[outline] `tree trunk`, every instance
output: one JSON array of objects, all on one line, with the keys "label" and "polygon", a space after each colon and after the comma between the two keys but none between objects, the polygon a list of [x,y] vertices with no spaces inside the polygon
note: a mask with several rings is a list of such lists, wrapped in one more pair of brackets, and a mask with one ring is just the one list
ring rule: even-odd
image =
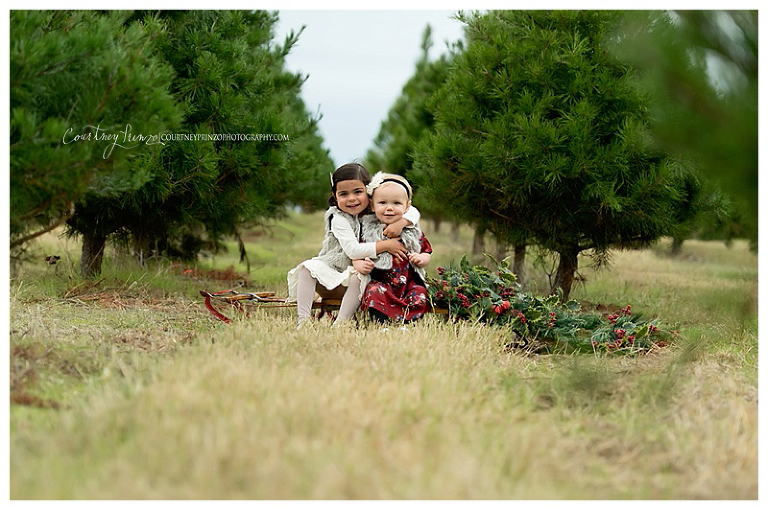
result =
[{"label": "tree trunk", "polygon": [[101,271],[101,267],[106,241],[106,236],[89,233],[83,234],[83,238],[80,273],[83,278],[90,278],[99,275]]},{"label": "tree trunk", "polygon": [[498,240],[496,242],[496,252],[495,256],[497,261],[499,262],[505,258],[508,250],[508,244]]},{"label": "tree trunk", "polygon": [[515,244],[514,249],[513,273],[517,276],[517,282],[522,286],[524,282],[525,277],[524,270],[526,251],[526,244]]},{"label": "tree trunk", "polygon": [[440,228],[442,221],[440,218],[433,218],[433,233],[437,234],[440,230]]},{"label": "tree trunk", "polygon": [[146,265],[147,261],[152,257],[158,253],[158,240],[150,235],[145,235],[140,231],[137,233],[132,233],[132,239],[134,255],[135,259],[142,267]]},{"label": "tree trunk", "polygon": [[485,242],[483,233],[479,232],[480,231],[475,231],[473,239],[473,244],[472,251],[473,255],[482,255],[485,251]]},{"label": "tree trunk", "polygon": [[571,249],[559,252],[559,263],[551,291],[554,294],[558,288],[562,289],[564,300],[569,298],[576,271],[578,268],[578,256],[579,252],[578,248],[571,248]]},{"label": "tree trunk", "polygon": [[459,241],[460,233],[460,225],[457,221],[452,224],[452,237],[454,242],[458,242]]},{"label": "tree trunk", "polygon": [[682,247],[684,240],[683,238],[679,238],[675,237],[672,242],[670,250],[670,254],[673,256],[678,256],[681,252]]}]

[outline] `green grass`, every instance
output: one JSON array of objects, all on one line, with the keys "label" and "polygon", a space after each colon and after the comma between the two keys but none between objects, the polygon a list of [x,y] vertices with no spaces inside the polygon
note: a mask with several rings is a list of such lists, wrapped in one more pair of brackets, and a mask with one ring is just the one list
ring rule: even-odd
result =
[{"label": "green grass", "polygon": [[[296,332],[292,309],[252,310],[251,316],[228,325],[212,320],[197,291],[226,289],[246,279],[244,290],[271,290],[285,296],[285,272],[297,263],[316,254],[322,238],[322,215],[294,215],[247,237],[252,273],[238,262],[237,245],[192,267],[158,262],[141,268],[126,256],[109,250],[99,282],[87,284],[77,278],[77,243],[50,235],[33,247],[34,259],[20,267],[10,282],[10,494],[12,499],[755,499],[757,495],[757,260],[744,246],[688,241],[679,260],[667,257],[665,242],[648,251],[615,253],[610,272],[593,272],[582,263],[584,282],[573,291],[576,299],[631,308],[681,331],[677,344],[646,356],[530,355],[504,351],[504,331],[473,324],[452,324],[431,315],[408,332],[382,332],[373,327],[331,329],[327,320]],[[464,226],[456,238],[445,225],[439,234],[424,228],[435,250],[430,272],[469,251],[472,232]],[[215,281],[204,275],[231,267],[239,275],[234,281]],[[63,257],[57,273],[45,267],[41,256],[55,252]],[[531,267],[528,271],[536,285],[544,286],[548,276]]]}]

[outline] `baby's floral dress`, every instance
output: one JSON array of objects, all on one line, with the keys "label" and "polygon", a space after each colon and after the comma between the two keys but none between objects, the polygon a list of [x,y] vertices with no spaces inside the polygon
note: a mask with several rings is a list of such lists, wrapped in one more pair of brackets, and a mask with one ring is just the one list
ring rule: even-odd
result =
[{"label": "baby's floral dress", "polygon": [[[393,264],[391,269],[385,270],[375,268],[371,273],[371,281],[366,288],[361,305],[364,310],[373,309],[382,313],[391,319],[402,321],[412,321],[421,318],[429,309],[428,292],[426,287],[407,259],[396,261],[393,256]],[[421,242],[421,253],[432,253],[432,246],[422,233]]]}]

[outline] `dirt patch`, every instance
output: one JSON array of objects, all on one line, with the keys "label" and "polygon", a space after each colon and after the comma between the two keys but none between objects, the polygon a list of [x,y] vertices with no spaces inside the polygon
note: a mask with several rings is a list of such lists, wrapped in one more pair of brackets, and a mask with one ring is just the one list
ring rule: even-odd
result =
[{"label": "dirt patch", "polygon": [[181,302],[177,299],[169,298],[158,298],[124,295],[114,290],[103,290],[103,291],[81,294],[65,298],[64,301],[77,305],[94,304],[101,307],[123,309],[147,309],[162,312],[175,312],[185,307],[188,303]]},{"label": "dirt patch", "polygon": [[170,269],[172,273],[181,275],[185,277],[190,278],[196,281],[203,280],[210,280],[220,282],[227,282],[233,285],[245,286],[249,286],[250,282],[246,274],[238,273],[232,265],[224,269],[214,269],[206,270],[195,267],[185,267],[181,265],[173,265]]},{"label": "dirt patch", "polygon": [[607,315],[612,313],[616,313],[624,308],[627,305],[620,305],[612,303],[595,303],[585,300],[579,302],[583,311],[592,311],[602,315]]},{"label": "dirt patch", "polygon": [[139,350],[145,352],[160,353],[174,351],[178,346],[190,343],[194,340],[196,334],[190,333],[179,335],[164,335],[160,336],[144,332],[129,332],[117,336],[113,339],[113,343],[117,346],[119,350],[126,351]]},{"label": "dirt patch", "polygon": [[14,346],[11,350],[10,377],[10,403],[14,404],[44,408],[58,409],[62,406],[56,400],[42,398],[31,393],[31,388],[37,384],[38,378],[37,373],[38,361],[44,358],[48,353],[42,353],[35,346]]},{"label": "dirt patch", "polygon": [[11,389],[10,402],[12,404],[20,405],[43,408],[60,409],[61,405],[57,402],[51,399],[43,399],[34,395],[22,391]]}]

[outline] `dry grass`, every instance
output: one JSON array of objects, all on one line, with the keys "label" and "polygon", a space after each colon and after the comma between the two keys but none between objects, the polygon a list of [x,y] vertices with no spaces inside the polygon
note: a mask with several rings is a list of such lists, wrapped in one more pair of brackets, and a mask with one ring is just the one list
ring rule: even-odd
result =
[{"label": "dry grass", "polygon": [[[680,344],[644,357],[531,356],[503,351],[503,332],[476,325],[447,323],[433,316],[407,331],[382,332],[372,327],[331,329],[326,321],[296,332],[290,310],[259,311],[230,325],[212,322],[193,295],[199,281],[158,290],[159,270],[143,279],[112,274],[90,294],[104,297],[90,300],[63,298],[71,282],[39,284],[34,277],[11,282],[11,371],[20,392],[57,406],[11,405],[10,492],[16,499],[757,499],[757,340],[754,302],[733,297],[754,293],[757,270],[755,258],[740,245],[730,250],[712,243],[686,243],[686,253],[699,259],[671,260],[654,251],[617,254],[611,273],[585,273],[589,283],[576,291],[581,298],[642,308],[682,328]],[[432,237],[437,248],[452,244],[448,232]],[[301,230],[303,224],[288,222],[284,231]],[[265,287],[280,285],[261,272]],[[217,263],[224,268],[232,262],[221,256]]]}]

